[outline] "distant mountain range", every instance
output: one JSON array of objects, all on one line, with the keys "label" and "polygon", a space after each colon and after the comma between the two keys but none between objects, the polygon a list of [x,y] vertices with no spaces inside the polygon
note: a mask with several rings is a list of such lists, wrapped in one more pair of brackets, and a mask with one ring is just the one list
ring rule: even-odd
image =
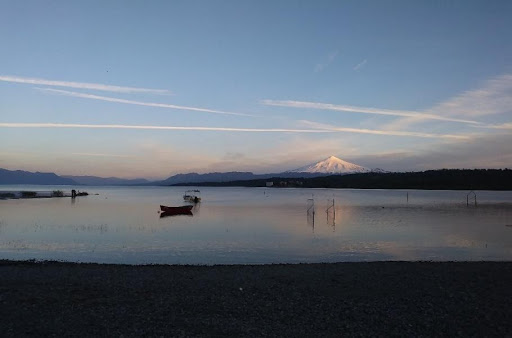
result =
[{"label": "distant mountain range", "polygon": [[[259,174],[254,174],[251,172],[219,172],[203,174],[194,173],[182,174],[178,174],[170,177],[164,180],[151,183],[157,185],[170,185],[190,183],[217,182],[243,181],[259,179],[265,179],[274,177],[289,178],[309,178],[337,174],[343,175],[344,174],[372,172],[373,170],[342,160],[334,156],[330,156],[322,161],[289,171],[279,173]],[[374,171],[384,172],[381,168]]]},{"label": "distant mountain range", "polygon": [[329,175],[325,173],[303,173],[289,172],[265,174],[254,174],[251,172],[227,172],[223,173],[219,172],[214,173],[200,174],[196,173],[182,174],[178,174],[170,177],[165,180],[149,183],[153,185],[170,185],[190,183],[217,182],[244,181],[246,180],[263,179],[275,177],[291,178],[310,177],[315,177]]},{"label": "distant mountain range", "polygon": [[165,180],[157,181],[149,181],[145,179],[125,179],[114,177],[110,177],[106,178],[93,176],[73,176],[69,175],[59,176],[53,173],[34,173],[23,171],[11,171],[0,168],[0,184],[31,184],[54,185],[93,185],[97,186],[114,185],[167,185],[184,184],[191,183],[242,181],[258,179],[266,179],[275,177],[288,178],[309,178],[337,174],[341,175],[354,173],[377,172],[386,172],[380,169],[371,170],[367,168],[345,161],[333,156],[331,156],[326,159],[303,167],[281,173],[255,174],[251,172],[218,172],[202,174],[195,173],[179,174],[171,176]]},{"label": "distant mountain range", "polygon": [[69,178],[65,178],[57,175],[54,173],[47,173],[22,171],[20,170],[12,171],[0,168],[0,184],[23,184],[46,185],[77,185],[77,182]]},{"label": "distant mountain range", "polygon": [[70,179],[78,183],[78,184],[87,185],[99,186],[108,185],[143,185],[148,184],[151,182],[143,178],[133,179],[124,179],[115,177],[111,177],[105,178],[93,176],[77,176],[65,175],[61,177]]}]

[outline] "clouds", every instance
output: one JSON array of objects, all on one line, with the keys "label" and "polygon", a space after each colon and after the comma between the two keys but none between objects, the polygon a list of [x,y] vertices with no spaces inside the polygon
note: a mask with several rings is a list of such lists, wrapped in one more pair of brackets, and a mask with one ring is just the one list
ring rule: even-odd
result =
[{"label": "clouds", "polygon": [[308,109],[343,112],[348,113],[380,115],[402,117],[392,122],[382,126],[382,130],[401,130],[411,125],[434,120],[448,122],[452,122],[472,125],[478,127],[482,127],[498,129],[509,129],[509,124],[491,125],[474,119],[478,117],[482,118],[487,116],[508,113],[512,113],[512,74],[505,74],[486,81],[482,88],[467,91],[434,106],[424,111],[394,110],[382,108],[366,107],[327,103],[292,100],[274,100],[264,99],[259,102],[267,106],[275,106],[300,109]]},{"label": "clouds", "polygon": [[118,98],[102,96],[84,93],[62,90],[47,88],[35,88],[45,92],[68,96],[109,102],[127,104],[151,107],[163,108],[172,109],[192,111],[226,115],[247,116],[254,116],[248,114],[215,110],[204,108],[185,106],[176,105],[160,103],[146,102],[122,99]]},{"label": "clouds", "polygon": [[[466,91],[462,93],[437,104],[423,112],[426,114],[442,115],[448,118],[465,119],[484,118],[488,118],[498,114],[512,113],[512,74],[506,74],[492,78],[484,82],[480,88]],[[426,119],[422,116],[410,116],[410,117],[394,121],[385,127],[391,129],[402,129],[407,128],[415,124],[426,122]],[[507,129],[506,124],[499,127],[481,124],[479,127],[502,129]]]},{"label": "clouds", "polygon": [[367,59],[364,59],[363,61],[359,63],[355,66],[354,66],[353,70],[356,71],[358,71],[366,65],[367,61]]},{"label": "clouds", "polygon": [[496,125],[491,125],[481,126],[482,128],[497,129],[508,130],[512,130],[512,124],[510,121],[509,123],[505,123]]},{"label": "clouds", "polygon": [[338,51],[334,51],[330,53],[329,53],[325,62],[316,64],[314,70],[315,74],[316,73],[322,72],[325,69],[332,63],[333,63],[336,58],[338,55],[339,54]]},{"label": "clouds", "polygon": [[143,130],[156,130],[179,131],[205,131],[228,132],[268,133],[331,133],[335,132],[334,130],[316,129],[299,129],[277,128],[239,128],[217,127],[194,127],[172,126],[131,125],[111,124],[76,124],[54,123],[0,123],[0,127],[11,128],[62,128],[95,129],[120,129]]},{"label": "clouds", "polygon": [[452,116],[459,116],[472,118],[480,116],[484,116],[497,114],[508,113],[512,112],[512,74],[505,74],[486,81],[481,88],[473,90],[466,91],[435,106],[428,110],[428,112],[446,114]]},{"label": "clouds", "polygon": [[341,127],[330,125],[323,124],[305,120],[299,122],[301,122],[309,126],[314,127],[325,130],[342,132],[351,133],[368,134],[386,136],[416,137],[423,138],[445,139],[466,140],[471,137],[467,135],[445,134],[438,134],[418,132],[401,131],[381,130],[354,128]]},{"label": "clouds", "polygon": [[[113,92],[123,94],[171,94],[169,90],[159,89],[139,88],[135,87],[117,86],[103,84],[93,83],[74,82],[22,77],[10,76],[4,76],[0,75],[0,81],[15,83],[22,83],[26,84],[83,89],[92,90]],[[160,108],[182,110],[226,115],[245,116],[254,116],[249,114],[211,109],[199,107],[186,106],[161,103],[139,101],[103,96],[87,93],[72,91],[50,88],[42,88],[36,87],[36,89],[43,92],[56,94],[87,99],[126,104]]]},{"label": "clouds", "polygon": [[[299,121],[305,127],[352,133],[386,136],[425,138],[432,141],[412,144],[404,143],[401,149],[399,143],[381,147],[383,151],[380,155],[369,155],[363,156],[364,152],[352,156],[356,162],[371,167],[381,167],[387,170],[419,170],[443,168],[500,168],[512,166],[512,152],[510,151],[512,122],[505,120],[512,112],[512,74],[506,74],[486,80],[480,88],[466,91],[422,111],[406,110],[395,110],[371,107],[365,107],[319,102],[284,100],[261,100],[261,104],[268,106],[282,107],[305,110],[313,110],[310,115],[314,117],[314,110],[330,111],[349,113],[353,116],[361,114],[370,114],[375,116],[372,120],[373,128],[348,127],[339,125],[347,115],[338,117],[324,114],[321,118],[333,121],[329,123],[321,123],[309,120]],[[393,121],[378,119],[378,115],[396,117]],[[351,124],[364,125],[366,120],[356,120],[352,117]],[[442,130],[450,132],[435,133],[431,130]],[[339,156],[345,156],[343,152]]]},{"label": "clouds", "polygon": [[322,124],[304,120],[300,123],[314,127],[309,129],[287,128],[242,128],[220,127],[206,127],[198,126],[194,127],[174,126],[129,125],[113,124],[75,124],[53,123],[0,123],[0,127],[9,128],[68,128],[91,129],[121,129],[144,130],[190,131],[236,132],[259,133],[299,133],[312,134],[335,133],[350,133],[369,134],[385,136],[417,137],[422,138],[441,138],[463,140],[470,138],[468,136],[462,135],[440,134],[436,134],[413,132],[376,130],[340,127]]},{"label": "clouds", "polygon": [[127,158],[132,158],[135,156],[131,155],[123,155],[115,154],[97,153],[92,153],[74,152],[76,153],[71,153],[71,155],[81,156],[100,157],[105,157],[112,158],[110,157]]},{"label": "clouds", "polygon": [[412,117],[418,119],[423,119],[447,121],[474,124],[479,124],[479,122],[472,120],[453,118],[432,114],[411,111],[395,110],[364,107],[360,107],[345,105],[340,105],[328,103],[282,100],[270,100],[267,99],[260,101],[261,104],[269,106],[278,106],[282,107],[306,109],[327,110],[342,112],[346,112],[362,114],[386,115],[391,116]]},{"label": "clouds", "polygon": [[466,142],[448,143],[437,143],[427,147],[413,151],[402,151],[355,157],[354,160],[371,167],[379,167],[388,170],[411,171],[435,169],[448,168],[464,168],[468,169],[479,168],[503,168],[512,166],[512,152],[508,151],[512,142],[512,134],[499,134],[497,135],[479,135]]},{"label": "clouds", "polygon": [[[191,106],[185,106],[116,97],[100,95],[94,93],[53,88],[36,88],[41,92],[52,94],[111,103],[178,110],[185,118],[186,112],[199,112],[211,114],[253,117],[254,124],[226,122],[207,120],[184,120],[183,125],[161,125],[157,122],[145,124],[144,115],[139,120],[130,118],[130,122],[114,119],[102,124],[83,123],[79,120],[74,123],[34,123],[0,122],[0,128],[20,129],[27,128],[46,130],[57,129],[152,131],[164,148],[180,143],[185,138],[209,139],[206,146],[186,145],[187,149],[194,149],[195,156],[189,151],[182,153],[178,151],[153,152],[152,156],[164,167],[186,172],[194,168],[199,171],[210,170],[241,170],[268,172],[296,167],[320,157],[335,155],[350,159],[370,167],[381,167],[386,170],[419,170],[439,168],[474,167],[494,167],[512,166],[512,156],[503,135],[512,130],[512,123],[502,118],[492,123],[487,120],[491,116],[511,112],[512,76],[506,74],[485,82],[482,88],[464,92],[422,111],[390,109],[309,101],[289,100],[260,100],[260,104],[271,107],[281,107],[307,111],[311,116],[307,119],[298,120],[289,112],[277,119],[235,112]],[[67,151],[65,157],[78,164],[88,159],[103,164],[116,163],[118,169],[122,164],[134,166],[139,173],[145,171],[141,162],[145,163],[149,155],[142,152],[129,152],[116,155],[120,148],[113,146],[111,150],[87,144]],[[56,86],[58,81],[31,79],[23,79],[24,83]],[[132,87],[118,87],[129,89],[113,92],[118,94],[155,93],[131,91]],[[98,84],[86,84],[78,89],[96,90]],[[420,128],[405,128],[406,126],[419,125],[427,122],[431,123]],[[356,119],[373,114],[371,125],[367,119]],[[326,111],[321,117],[315,118],[315,111]],[[329,64],[336,58],[337,52],[328,57]],[[182,163],[178,165],[175,160],[179,152]],[[370,153],[380,149],[384,150],[378,156]],[[6,77],[1,77],[0,81],[15,82]],[[229,133],[248,135],[228,137]],[[276,135],[267,137],[257,135],[264,133]],[[149,133],[132,134],[136,138]],[[251,147],[250,157],[244,152]],[[72,114],[65,117],[65,122],[72,118]],[[480,153],[471,155],[471,148]],[[388,123],[390,117],[396,117],[395,121]],[[219,155],[215,147],[222,147]],[[69,82],[73,85],[82,83]],[[191,132],[186,134],[175,132]]]},{"label": "clouds", "polygon": [[161,89],[156,89],[133,87],[119,86],[95,83],[76,82],[53,80],[34,78],[4,75],[0,75],[0,81],[15,83],[19,83],[37,85],[41,85],[72,88],[83,89],[121,93],[140,93],[153,94],[168,95],[172,93],[169,90]]}]

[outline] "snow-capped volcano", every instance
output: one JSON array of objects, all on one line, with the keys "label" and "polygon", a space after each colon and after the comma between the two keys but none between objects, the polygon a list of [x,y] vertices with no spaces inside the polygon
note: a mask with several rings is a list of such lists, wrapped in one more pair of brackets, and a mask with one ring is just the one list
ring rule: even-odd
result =
[{"label": "snow-capped volcano", "polygon": [[370,172],[371,170],[367,168],[342,160],[334,156],[330,156],[330,157],[326,159],[319,162],[295,169],[287,172],[296,172],[319,173],[338,173],[342,174],[351,173],[361,173]]}]

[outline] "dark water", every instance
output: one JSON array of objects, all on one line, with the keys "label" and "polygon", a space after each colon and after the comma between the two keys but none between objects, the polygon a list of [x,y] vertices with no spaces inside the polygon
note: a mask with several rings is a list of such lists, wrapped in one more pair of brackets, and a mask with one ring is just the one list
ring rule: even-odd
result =
[{"label": "dark water", "polygon": [[[181,205],[184,188],[166,187],[86,187],[88,193],[99,194],[75,199],[65,198],[18,200],[0,200],[0,259],[47,259],[85,262],[199,264],[327,262],[342,261],[405,260],[512,260],[512,192],[476,191],[478,206],[466,205],[466,191],[362,190],[249,188],[201,188],[202,202],[193,209],[193,216],[180,216],[160,218],[159,205]],[[71,190],[72,187],[22,186],[0,186],[0,190]],[[334,202],[334,208],[326,209]]]}]

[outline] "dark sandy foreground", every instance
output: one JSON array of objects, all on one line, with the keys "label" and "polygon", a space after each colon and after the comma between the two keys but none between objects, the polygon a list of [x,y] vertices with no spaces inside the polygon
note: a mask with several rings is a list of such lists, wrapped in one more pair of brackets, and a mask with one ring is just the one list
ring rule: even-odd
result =
[{"label": "dark sandy foreground", "polygon": [[36,263],[0,261],[0,336],[142,336],[308,336],[385,335],[506,336],[512,334],[512,263],[455,263],[391,262],[294,265],[234,266],[135,266],[55,263]]}]

